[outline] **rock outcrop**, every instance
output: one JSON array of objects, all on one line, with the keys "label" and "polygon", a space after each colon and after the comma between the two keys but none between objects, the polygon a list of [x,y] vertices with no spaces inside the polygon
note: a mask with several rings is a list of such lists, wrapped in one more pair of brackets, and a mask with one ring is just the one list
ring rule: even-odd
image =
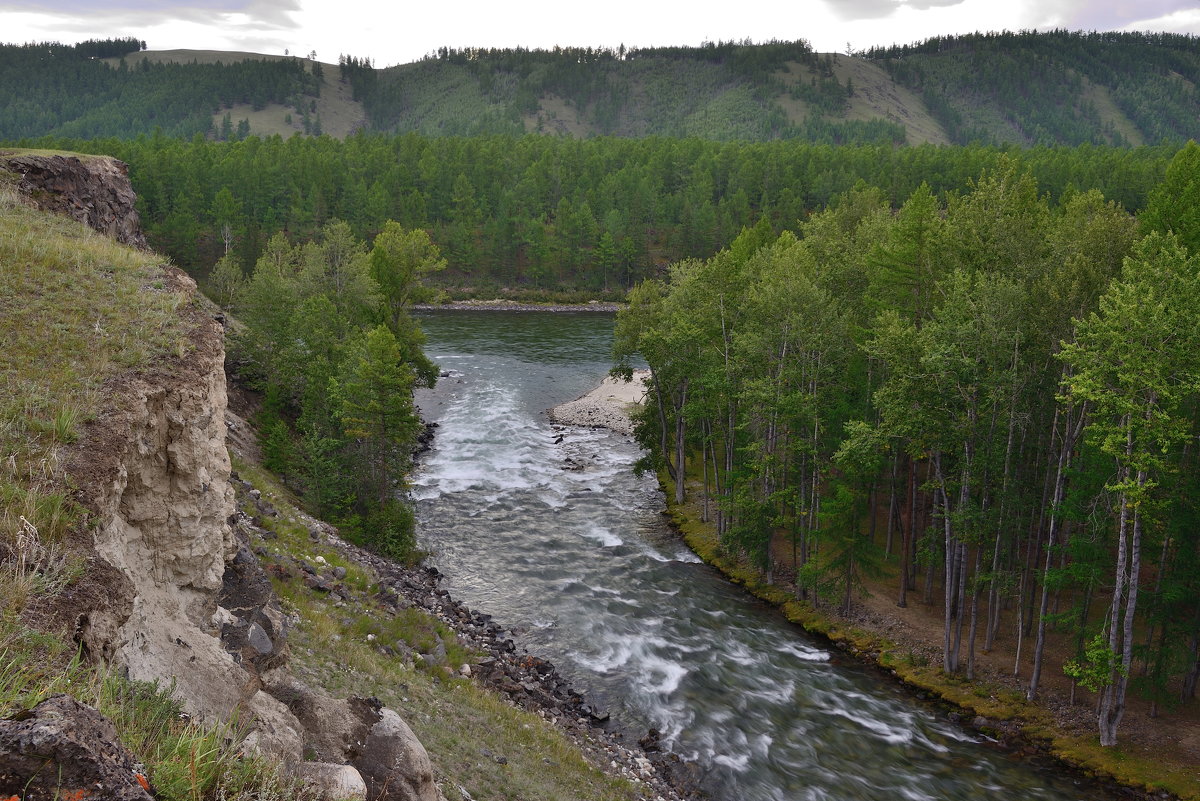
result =
[{"label": "rock outcrop", "polygon": [[113,801],[151,801],[146,780],[138,773],[131,754],[119,741],[113,724],[93,709],[66,695],[55,695],[39,704],[19,719],[0,720],[0,798],[19,797],[27,801],[59,801],[63,799],[101,798]]},{"label": "rock outcrop", "polygon": [[16,155],[0,159],[0,168],[19,174],[18,190],[42,210],[66,215],[112,237],[121,243],[142,249],[148,248],[135,207],[136,196],[128,180],[127,164],[109,157],[95,156],[80,157],[61,155]]}]

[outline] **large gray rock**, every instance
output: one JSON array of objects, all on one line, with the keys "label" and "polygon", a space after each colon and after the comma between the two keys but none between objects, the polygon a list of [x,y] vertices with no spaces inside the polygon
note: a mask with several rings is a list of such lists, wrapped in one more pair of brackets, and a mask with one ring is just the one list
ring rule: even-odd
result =
[{"label": "large gray rock", "polygon": [[357,770],[352,766],[320,762],[304,762],[297,767],[297,775],[307,784],[316,789],[321,801],[365,801],[367,797],[367,790],[364,780]]},{"label": "large gray rock", "polygon": [[132,755],[119,743],[114,725],[97,711],[65,695],[55,695],[18,718],[0,721],[0,797],[18,796],[26,801],[58,801],[65,798],[101,798],[107,801],[151,801],[151,797],[138,780]]},{"label": "large gray rock", "polygon": [[379,719],[371,729],[362,752],[353,762],[366,782],[369,801],[441,801],[442,797],[436,785],[431,762],[426,751],[410,728],[398,714],[389,708],[381,708]]}]

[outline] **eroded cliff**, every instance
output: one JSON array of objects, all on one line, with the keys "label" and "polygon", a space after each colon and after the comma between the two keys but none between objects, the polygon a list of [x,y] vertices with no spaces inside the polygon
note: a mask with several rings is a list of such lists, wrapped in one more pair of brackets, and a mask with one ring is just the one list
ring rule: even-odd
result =
[{"label": "eroded cliff", "polygon": [[[326,797],[440,799],[427,753],[398,715],[369,699],[336,699],[299,681],[287,671],[287,631],[289,622],[239,524],[226,445],[226,394],[223,333],[219,311],[198,294],[195,283],[178,269],[164,265],[160,278],[142,287],[145,293],[167,293],[174,297],[185,335],[175,352],[107,380],[98,412],[79,431],[78,442],[63,451],[64,477],[87,516],[71,535],[70,548],[87,566],[65,590],[45,602],[40,613],[70,631],[88,658],[114,667],[132,679],[169,685],[191,718],[218,724],[236,720],[246,731],[245,746],[282,761],[313,781]],[[105,158],[10,154],[0,159],[0,167],[19,174],[19,191],[42,208],[63,212],[129,244],[143,245],[124,164]],[[320,763],[303,761],[321,743]]]}]

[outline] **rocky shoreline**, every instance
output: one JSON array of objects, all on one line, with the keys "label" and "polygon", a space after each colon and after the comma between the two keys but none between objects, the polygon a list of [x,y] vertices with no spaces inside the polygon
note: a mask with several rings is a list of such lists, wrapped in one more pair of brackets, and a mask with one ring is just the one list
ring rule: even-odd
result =
[{"label": "rocky shoreline", "polygon": [[653,728],[634,745],[626,742],[624,733],[609,727],[610,715],[569,685],[550,661],[531,655],[513,641],[512,632],[486,614],[470,609],[439,586],[442,576],[435,567],[406,568],[346,542],[327,529],[322,538],[355,561],[371,568],[379,578],[378,602],[397,610],[413,606],[424,610],[456,631],[462,643],[487,655],[460,671],[509,699],[515,705],[533,712],[565,732],[598,767],[646,786],[655,801],[692,801],[706,797],[698,790],[700,767],[662,749]]},{"label": "rocky shoreline", "polygon": [[[658,732],[652,729],[632,743],[637,733],[622,732],[610,724],[610,715],[573,688],[551,663],[517,646],[512,632],[485,613],[472,610],[439,586],[443,575],[433,566],[405,567],[341,539],[335,527],[301,513],[312,541],[335,549],[347,559],[371,571],[378,579],[371,602],[387,614],[417,607],[452,629],[463,644],[483,657],[457,668],[458,675],[480,682],[515,705],[534,713],[564,732],[597,768],[643,786],[646,801],[700,801],[706,797],[698,788],[701,772],[698,766],[662,749]],[[294,556],[267,567],[267,572],[282,578],[299,577],[312,592],[350,602],[356,593],[344,583],[345,570],[322,562],[313,563]],[[280,515],[277,509],[254,488],[235,474],[232,481],[241,499],[254,506],[255,518],[238,513],[240,527],[260,543],[273,537],[259,522]],[[380,645],[380,650],[395,658],[425,658],[416,654],[401,654],[391,645]],[[260,545],[253,550],[260,559],[268,559],[269,551]]]}]

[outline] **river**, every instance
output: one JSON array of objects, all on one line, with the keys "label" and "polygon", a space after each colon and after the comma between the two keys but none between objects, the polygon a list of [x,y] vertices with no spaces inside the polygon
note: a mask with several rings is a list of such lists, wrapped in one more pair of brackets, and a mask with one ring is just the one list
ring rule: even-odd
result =
[{"label": "river", "polygon": [[658,727],[673,750],[703,767],[707,793],[724,801],[898,801],[1106,798],[1099,790],[1055,769],[1008,756],[950,723],[876,671],[838,656],[702,563],[664,523],[662,495],[652,477],[633,474],[639,450],[629,438],[612,432],[551,426],[544,410],[591,390],[608,371],[613,316],[587,313],[491,312],[429,312],[418,317],[429,338],[427,352],[449,376],[419,398],[424,413],[440,427],[413,480],[421,540],[454,596],[518,632],[518,644],[553,661],[575,687],[610,710],[615,724],[635,733]]}]

